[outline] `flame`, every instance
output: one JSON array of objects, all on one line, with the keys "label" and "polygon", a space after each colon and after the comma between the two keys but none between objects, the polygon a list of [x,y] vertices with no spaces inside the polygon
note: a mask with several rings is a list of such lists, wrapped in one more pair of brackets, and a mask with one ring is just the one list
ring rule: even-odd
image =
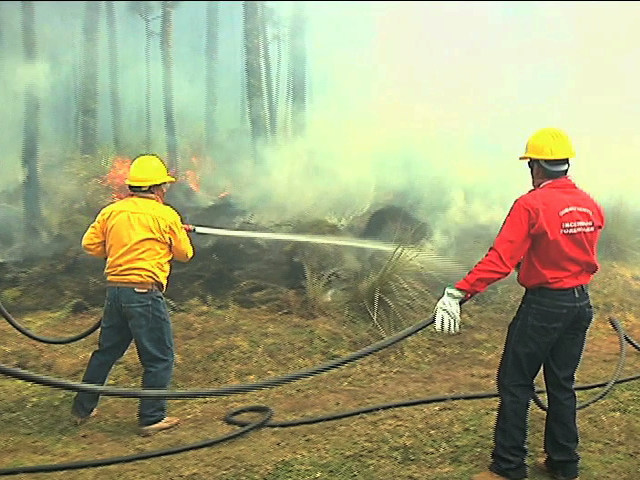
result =
[{"label": "flame", "polygon": [[112,200],[116,201],[126,197],[129,195],[128,187],[125,183],[132,160],[126,157],[115,157],[112,161],[112,166],[108,173],[99,179],[99,183],[110,188]]},{"label": "flame", "polygon": [[[130,193],[125,183],[130,167],[132,160],[126,157],[115,157],[112,161],[110,171],[98,180],[100,184],[110,188],[112,200],[116,201],[129,196]],[[191,157],[192,168],[185,170],[183,175],[178,175],[174,169],[168,173],[179,181],[181,180],[188,184],[191,189],[196,193],[200,192],[200,177],[197,171],[201,161],[195,157]]]},{"label": "flame", "polygon": [[188,169],[185,173],[185,179],[186,181],[194,192],[200,192],[200,180],[198,175],[196,172],[189,170]]},{"label": "flame", "polygon": [[198,173],[199,168],[202,161],[196,157],[191,157],[191,162],[194,169],[186,169],[184,175],[179,178],[185,181],[194,192],[200,192],[200,177]]}]

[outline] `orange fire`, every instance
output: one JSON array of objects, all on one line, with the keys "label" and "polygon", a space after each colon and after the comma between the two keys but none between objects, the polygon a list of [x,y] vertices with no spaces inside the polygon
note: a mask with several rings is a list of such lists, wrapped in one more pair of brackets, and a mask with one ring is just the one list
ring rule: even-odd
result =
[{"label": "orange fire", "polygon": [[200,192],[200,177],[197,171],[201,163],[199,159],[195,157],[192,157],[191,160],[193,167],[193,169],[186,170],[183,178],[194,192]]},{"label": "orange fire", "polygon": [[[126,157],[115,157],[112,161],[112,165],[108,173],[99,179],[100,184],[110,188],[112,200],[116,201],[129,196],[129,190],[125,183],[130,167],[132,160]],[[173,170],[168,173],[173,176],[179,181],[183,181],[195,192],[201,192],[200,176],[198,172],[201,161],[196,157],[191,157],[191,169],[184,170],[184,174],[179,175]],[[226,196],[228,192],[223,192],[220,197]]]},{"label": "orange fire", "polygon": [[131,159],[124,157],[115,157],[112,162],[112,166],[108,173],[99,180],[101,184],[110,188],[112,193],[111,192],[112,200],[115,201],[127,197],[129,194],[128,188],[125,183],[129,170],[131,162]]}]

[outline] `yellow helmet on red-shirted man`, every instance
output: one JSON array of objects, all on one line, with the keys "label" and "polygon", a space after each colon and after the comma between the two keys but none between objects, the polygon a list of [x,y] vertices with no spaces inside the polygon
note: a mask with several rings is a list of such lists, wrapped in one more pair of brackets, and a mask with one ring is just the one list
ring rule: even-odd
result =
[{"label": "yellow helmet on red-shirted man", "polygon": [[575,157],[575,152],[568,136],[563,130],[556,128],[543,128],[534,133],[527,142],[524,155],[520,156],[520,160],[560,160],[569,159]]},{"label": "yellow helmet on red-shirted man", "polygon": [[145,154],[137,157],[132,161],[127,178],[125,182],[127,185],[139,187],[148,187],[153,185],[157,185],[165,183],[172,183],[177,180],[170,175],[165,164],[159,156],[152,154]]}]

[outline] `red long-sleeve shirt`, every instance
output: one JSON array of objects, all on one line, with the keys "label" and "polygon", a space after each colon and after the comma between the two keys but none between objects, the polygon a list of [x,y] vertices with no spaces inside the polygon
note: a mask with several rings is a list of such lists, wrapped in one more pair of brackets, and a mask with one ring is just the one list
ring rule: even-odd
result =
[{"label": "red long-sleeve shirt", "polygon": [[581,189],[567,176],[544,182],[540,187],[531,190],[517,199],[512,206],[493,244],[487,253],[455,287],[471,296],[481,292],[495,282],[509,275],[519,263],[518,282],[525,288],[545,287],[559,289],[588,284],[599,267],[597,256],[597,243],[605,222],[603,209],[594,199]]}]

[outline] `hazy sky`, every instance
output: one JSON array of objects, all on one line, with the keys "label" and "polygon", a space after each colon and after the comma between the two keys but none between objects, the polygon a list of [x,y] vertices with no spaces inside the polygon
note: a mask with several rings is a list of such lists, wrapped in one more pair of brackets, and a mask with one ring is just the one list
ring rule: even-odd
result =
[{"label": "hazy sky", "polygon": [[[387,191],[409,190],[426,209],[431,204],[461,222],[500,222],[512,200],[530,187],[527,167],[518,159],[530,134],[541,127],[556,126],[565,129],[573,139],[577,156],[570,171],[575,179],[602,201],[620,197],[640,206],[637,167],[640,137],[635,131],[640,111],[640,58],[639,39],[640,5],[636,2],[307,2],[310,103],[308,136],[302,143],[282,145],[271,153],[260,176],[245,175],[236,192],[250,205],[267,204],[284,216],[309,210],[321,215],[361,211]],[[185,138],[202,128],[204,2],[183,2],[176,12],[176,103],[179,133]],[[241,65],[239,2],[222,2],[220,92],[223,129],[237,127]],[[45,28],[40,74],[47,85],[47,72],[57,69],[58,75],[78,54],[78,40],[68,32],[79,32],[82,2],[35,2],[39,5],[61,3],[56,16],[38,19]],[[25,72],[20,68],[19,53],[2,67],[3,91],[0,169],[17,179],[22,122],[21,87]],[[123,66],[121,70],[127,129],[143,134],[138,108],[142,92],[141,21],[121,11],[118,17]],[[17,2],[0,2],[5,31],[17,33]],[[44,132],[50,131],[59,119],[48,104],[43,107]],[[272,2],[279,11],[287,12],[290,2]],[[102,122],[102,137],[109,143],[109,124]],[[162,131],[159,125],[157,149],[164,154]],[[161,125],[160,98],[153,102]],[[16,37],[3,40],[18,49]]]}]

